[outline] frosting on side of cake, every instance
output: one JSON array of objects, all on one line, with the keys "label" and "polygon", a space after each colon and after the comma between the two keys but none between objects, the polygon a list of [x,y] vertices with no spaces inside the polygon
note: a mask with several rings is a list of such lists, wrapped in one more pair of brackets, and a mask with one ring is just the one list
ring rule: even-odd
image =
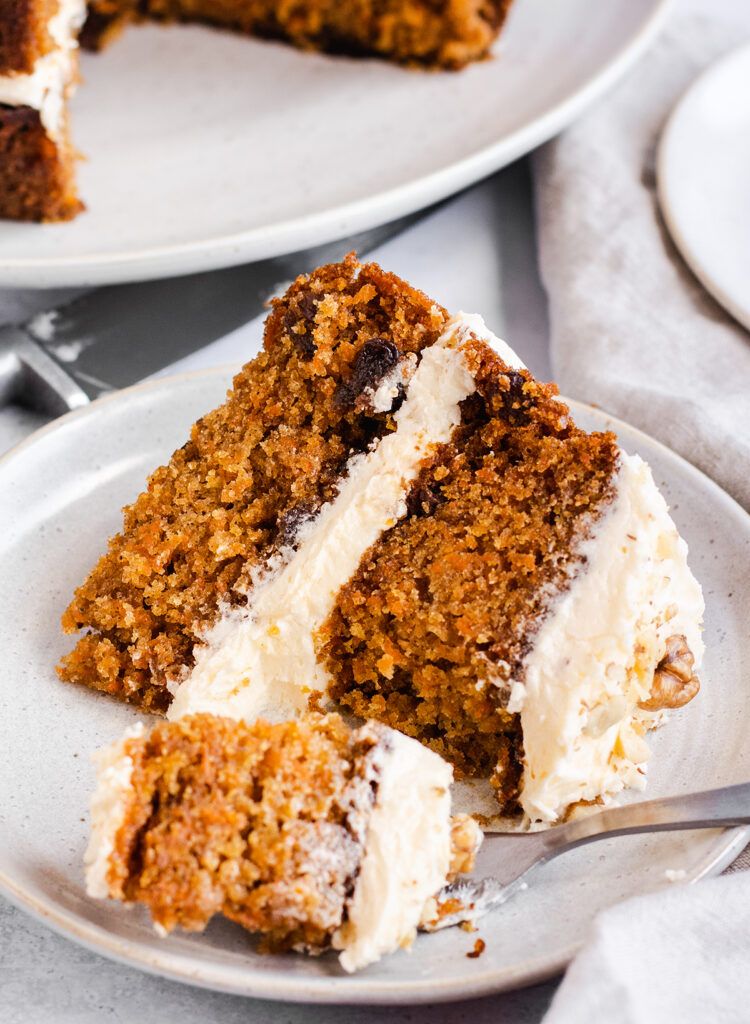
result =
[{"label": "frosting on side of cake", "polygon": [[91,802],[91,835],[84,859],[86,871],[86,891],[91,897],[102,899],[120,894],[112,891],[109,879],[110,859],[114,849],[116,836],[125,819],[128,807],[133,766],[133,762],[126,749],[128,740],[141,736],[144,731],[143,725],[139,723],[127,730],[121,740],[95,752],[93,759],[96,766],[96,786]]},{"label": "frosting on side of cake", "polygon": [[451,861],[451,796],[452,768],[440,757],[416,741],[392,730],[384,730],[385,744],[381,757],[378,788],[366,835],[362,861],[348,909],[347,920],[333,936],[332,945],[341,951],[339,959],[345,970],[352,973],[400,947],[411,946],[426,905],[446,883]]},{"label": "frosting on side of cake", "polygon": [[0,75],[0,103],[16,106],[27,106],[39,111],[42,123],[49,136],[54,139],[60,135],[64,122],[64,104],[75,83],[77,51],[78,47],[77,36],[86,16],[86,0],[59,0],[58,10],[50,20],[48,28],[54,47],[36,61],[32,72],[25,74],[12,74]]},{"label": "frosting on side of cake", "polygon": [[335,499],[325,506],[299,532],[295,550],[283,550],[249,590],[246,608],[226,610],[195,652],[195,665],[184,680],[176,685],[168,716],[172,719],[198,712],[212,712],[252,722],[260,716],[276,722],[303,712],[312,691],[325,692],[329,678],[316,657],[315,634],[331,612],[340,588],[353,576],[365,552],[406,513],[406,496],[432,446],[448,441],[461,418],[460,403],[476,389],[459,344],[468,329],[460,317],[450,322],[437,342],[425,350],[408,384],[405,400],[394,416],[396,429],[385,436],[369,451],[351,458]]},{"label": "frosting on side of cake", "polygon": [[699,668],[703,650],[701,627],[704,605],[701,589],[687,566],[687,544],[681,539],[646,462],[622,452],[615,499],[580,550],[586,561],[566,592],[559,597],[545,619],[525,660],[523,681],[512,684],[509,710],[521,713],[525,761],[521,805],[530,822],[554,822],[576,803],[615,795],[625,787],[644,788],[646,764],[650,751],[642,735],[664,715],[645,711],[637,706],[649,698],[656,670],[670,636],[683,635]]}]

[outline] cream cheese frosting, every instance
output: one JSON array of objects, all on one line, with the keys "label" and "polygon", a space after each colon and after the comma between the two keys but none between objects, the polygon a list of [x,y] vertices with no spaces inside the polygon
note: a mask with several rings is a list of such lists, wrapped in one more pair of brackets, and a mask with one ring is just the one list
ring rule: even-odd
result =
[{"label": "cream cheese frosting", "polygon": [[345,922],[333,937],[333,947],[342,951],[338,959],[346,971],[353,972],[402,947],[411,946],[426,905],[445,885],[451,862],[451,796],[452,769],[443,759],[414,740],[390,729],[382,731],[387,738],[381,762],[377,794],[367,829],[362,860]]},{"label": "cream cheese frosting", "polygon": [[112,895],[109,879],[110,858],[114,849],[115,838],[125,818],[132,789],[131,785],[133,762],[126,749],[128,740],[142,735],[144,726],[140,723],[126,731],[121,740],[96,752],[92,757],[96,766],[97,784],[91,802],[91,837],[84,857],[87,893],[94,898],[104,899]]},{"label": "cream cheese frosting", "polygon": [[72,92],[76,76],[77,36],[86,16],[86,0],[60,0],[58,10],[50,20],[48,30],[54,45],[52,49],[38,59],[30,73],[0,75],[0,103],[16,106],[27,106],[39,111],[42,123],[48,135],[54,139],[60,136],[64,122],[64,102]]},{"label": "cream cheese frosting", "polygon": [[195,653],[195,664],[186,678],[176,686],[168,715],[172,719],[198,712],[210,712],[253,721],[260,717],[276,722],[301,713],[307,706],[311,691],[325,692],[329,677],[316,658],[315,635],[333,609],[338,591],[353,576],[365,551],[406,513],[406,497],[425,457],[435,445],[448,441],[461,416],[460,403],[476,389],[460,346],[467,329],[461,318],[450,322],[437,342],[425,350],[409,382],[406,399],[394,416],[395,428],[367,452],[352,457],[336,497],[300,530],[295,551],[281,552],[274,565],[269,566],[249,590],[247,607],[225,611]]},{"label": "cream cheese frosting", "polygon": [[648,699],[656,667],[665,650],[667,637],[683,634],[699,668],[703,650],[701,627],[704,606],[702,592],[687,565],[687,545],[680,537],[647,465],[638,457],[622,453],[614,501],[580,551],[585,566],[549,610],[524,664],[523,681],[512,686],[509,710],[521,714],[525,760],[521,804],[530,822],[555,822],[572,804],[615,795],[626,787],[643,789],[649,748],[642,735],[656,723],[655,714],[639,710],[638,703]]}]

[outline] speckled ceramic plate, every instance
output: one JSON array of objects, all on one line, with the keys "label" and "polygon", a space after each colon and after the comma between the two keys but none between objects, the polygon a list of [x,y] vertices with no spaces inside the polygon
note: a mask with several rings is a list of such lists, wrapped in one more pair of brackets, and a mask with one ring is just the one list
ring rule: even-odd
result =
[{"label": "speckled ceramic plate", "polygon": [[629,67],[655,34],[670,0],[516,0],[493,58],[458,73],[413,73],[386,63],[303,53],[278,43],[249,39],[199,26],[140,26],[130,29],[101,55],[83,55],[83,83],[72,103],[74,143],[87,157],[79,166],[80,186],[88,211],[64,225],[2,224],[0,231],[0,286],[42,287],[117,282],[197,272],[285,253],[345,237],[424,207],[471,184],[534,148],[567,125]]},{"label": "speckled ceramic plate", "polygon": [[[221,990],[279,1000],[380,1003],[436,1002],[493,992],[538,980],[560,969],[575,951],[596,912],[623,898],[667,886],[666,870],[683,870],[687,882],[719,870],[743,847],[744,833],[712,831],[622,838],[582,848],[539,870],[528,891],[482,922],[486,951],[479,959],[467,959],[476,937],[456,929],[418,938],[411,953],[401,952],[354,976],[345,976],[335,957],[259,956],[241,928],[216,920],[202,936],[156,937],[143,912],[86,898],[81,860],[87,839],[87,805],[92,786],[91,751],[117,737],[137,713],[102,696],[58,683],[52,667],[71,642],[60,634],[58,619],[72,592],[120,523],[119,508],[138,493],[148,472],[184,441],[189,424],[222,399],[230,374],[226,369],[164,380],[127,390],[68,416],[35,435],[0,462],[0,837],[0,891],[65,935],[105,955],[174,979]],[[748,686],[750,598],[747,569],[750,558],[750,518],[721,490],[674,454],[635,430],[587,407],[573,406],[580,422],[587,427],[615,427],[625,448],[648,459],[691,549],[691,565],[705,587],[707,657],[700,696],[653,739],[654,753],[649,795],[668,795],[750,779]]]}]

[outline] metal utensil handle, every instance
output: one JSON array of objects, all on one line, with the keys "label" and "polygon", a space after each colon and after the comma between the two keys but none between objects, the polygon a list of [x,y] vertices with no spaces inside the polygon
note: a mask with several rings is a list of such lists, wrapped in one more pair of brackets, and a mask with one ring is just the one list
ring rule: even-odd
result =
[{"label": "metal utensil handle", "polygon": [[738,826],[750,823],[750,783],[743,784],[680,796],[642,802],[606,810],[596,815],[574,821],[546,833],[551,851],[559,852],[560,847],[570,848],[600,838],[631,833]]},{"label": "metal utensil handle", "polygon": [[88,404],[89,398],[74,379],[37,344],[22,328],[8,325],[0,327],[0,407],[23,397],[27,403],[54,417]]}]

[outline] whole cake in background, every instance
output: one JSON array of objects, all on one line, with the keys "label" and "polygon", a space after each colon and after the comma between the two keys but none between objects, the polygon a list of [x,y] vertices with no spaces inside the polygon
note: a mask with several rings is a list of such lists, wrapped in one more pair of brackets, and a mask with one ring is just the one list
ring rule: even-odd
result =
[{"label": "whole cake in background", "polygon": [[645,462],[620,450],[612,433],[588,433],[577,426],[552,385],[539,383],[477,315],[453,315],[402,280],[352,256],[299,278],[275,304],[266,324],[263,352],[239,371],[225,403],[196,422],[189,438],[124,514],[124,525],[65,611],[64,628],[82,634],[60,667],[61,676],[175,720],[201,712],[246,721],[283,721],[328,708],[387,725],[429,747],[452,765],[458,778],[491,779],[500,811],[537,823],[558,822],[581,804],[604,801],[627,787],[643,788],[649,751],[644,734],[698,691],[703,600],[687,564],[687,552]]},{"label": "whole cake in background", "polygon": [[75,155],[68,132],[67,103],[78,81],[78,43],[96,50],[127,22],[139,20],[198,21],[254,35],[285,40],[304,49],[380,57],[415,66],[455,70],[485,56],[503,24],[511,0],[294,0],[102,0],[23,0],[0,0],[0,217],[37,221],[69,220],[83,208],[75,190]]}]

